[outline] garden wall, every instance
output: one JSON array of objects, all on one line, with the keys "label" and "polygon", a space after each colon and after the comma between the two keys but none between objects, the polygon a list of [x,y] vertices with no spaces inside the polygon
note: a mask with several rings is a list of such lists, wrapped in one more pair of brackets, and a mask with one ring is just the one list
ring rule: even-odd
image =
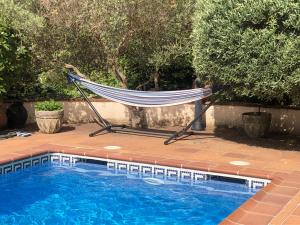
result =
[{"label": "garden wall", "polygon": [[[174,126],[182,126],[188,123],[193,118],[194,106],[193,104],[187,104],[183,105],[157,108],[147,108],[145,111],[145,116],[149,127]],[[243,112],[258,111],[258,106],[231,104],[233,105],[213,105],[206,113],[205,118],[207,126],[210,130],[218,126],[236,127],[238,128],[242,127],[242,120],[241,115]],[[277,108],[265,107],[260,110],[272,113],[272,117],[271,132],[289,133],[299,135],[300,135],[300,122],[297,123],[297,118],[300,119],[300,109],[294,108]],[[97,109],[98,109],[103,117],[114,123],[123,124],[127,124],[129,119],[128,109],[123,105],[109,101],[103,100],[96,100],[92,102]],[[84,101],[63,101],[65,113],[64,120],[69,123],[85,123],[94,121],[94,115],[87,105]],[[25,107],[27,108],[29,116],[27,123],[31,123],[35,122],[34,115],[34,102],[26,102]]]}]

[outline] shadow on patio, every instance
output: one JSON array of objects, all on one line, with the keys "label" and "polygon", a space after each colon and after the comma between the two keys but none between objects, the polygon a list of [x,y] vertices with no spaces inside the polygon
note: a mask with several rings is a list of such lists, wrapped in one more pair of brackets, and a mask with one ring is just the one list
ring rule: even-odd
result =
[{"label": "shadow on patio", "polygon": [[271,133],[267,135],[269,136],[262,138],[252,139],[246,136],[246,135],[242,129],[226,128],[216,128],[214,132],[215,135],[220,138],[240,143],[247,144],[247,145],[274,149],[281,150],[300,151],[300,139],[298,136],[279,134]]}]

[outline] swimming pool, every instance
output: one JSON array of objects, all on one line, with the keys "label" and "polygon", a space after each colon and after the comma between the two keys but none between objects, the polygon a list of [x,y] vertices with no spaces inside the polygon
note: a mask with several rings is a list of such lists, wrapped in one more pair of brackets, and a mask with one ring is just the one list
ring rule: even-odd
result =
[{"label": "swimming pool", "polygon": [[207,179],[202,179],[196,182],[182,179],[178,180],[171,177],[153,177],[146,173],[134,173],[134,171],[122,170],[122,167],[115,169],[110,169],[106,162],[94,164],[94,163],[79,162],[73,165],[55,164],[48,163],[0,176],[0,225],[43,224],[47,225],[62,224],[74,224],[89,225],[96,224],[119,225],[123,224],[138,225],[142,224],[157,225],[163,224],[208,225],[218,224],[227,216],[255,193],[258,189],[249,188],[246,184],[234,178],[230,183],[228,179],[212,176]]}]

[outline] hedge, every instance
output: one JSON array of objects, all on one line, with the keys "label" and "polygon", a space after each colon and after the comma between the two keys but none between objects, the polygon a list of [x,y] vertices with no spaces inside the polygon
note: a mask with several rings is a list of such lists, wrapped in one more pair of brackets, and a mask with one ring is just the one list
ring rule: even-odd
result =
[{"label": "hedge", "polygon": [[300,98],[300,2],[295,0],[216,0],[197,0],[195,13],[193,23],[193,46],[194,66],[197,72],[202,79],[212,81],[215,85],[223,87],[222,93],[225,100],[242,100],[267,103],[295,104],[299,104]]}]

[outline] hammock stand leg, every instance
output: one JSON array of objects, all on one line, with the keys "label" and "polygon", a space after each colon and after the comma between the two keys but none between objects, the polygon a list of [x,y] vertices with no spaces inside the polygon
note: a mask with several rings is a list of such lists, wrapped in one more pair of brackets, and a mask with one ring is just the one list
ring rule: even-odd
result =
[{"label": "hammock stand leg", "polygon": [[93,132],[89,134],[89,137],[93,137],[98,134],[104,131],[109,131],[110,133],[110,129],[108,127],[104,127],[100,129]]},{"label": "hammock stand leg", "polygon": [[112,126],[108,121],[103,118],[93,105],[86,95],[76,82],[73,79],[72,82],[76,87],[77,89],[88,104],[92,110],[93,110],[96,115],[98,119],[97,122],[102,128],[91,133],[88,135],[91,137],[95,136],[95,135],[104,131],[112,132],[111,127],[112,129]]},{"label": "hammock stand leg", "polygon": [[165,145],[171,144],[169,143],[173,140],[175,140],[179,137],[183,136],[191,127],[208,109],[214,102],[215,101],[212,101],[202,109],[200,114],[193,119],[188,125],[181,130],[175,133],[166,140],[164,142]]}]

